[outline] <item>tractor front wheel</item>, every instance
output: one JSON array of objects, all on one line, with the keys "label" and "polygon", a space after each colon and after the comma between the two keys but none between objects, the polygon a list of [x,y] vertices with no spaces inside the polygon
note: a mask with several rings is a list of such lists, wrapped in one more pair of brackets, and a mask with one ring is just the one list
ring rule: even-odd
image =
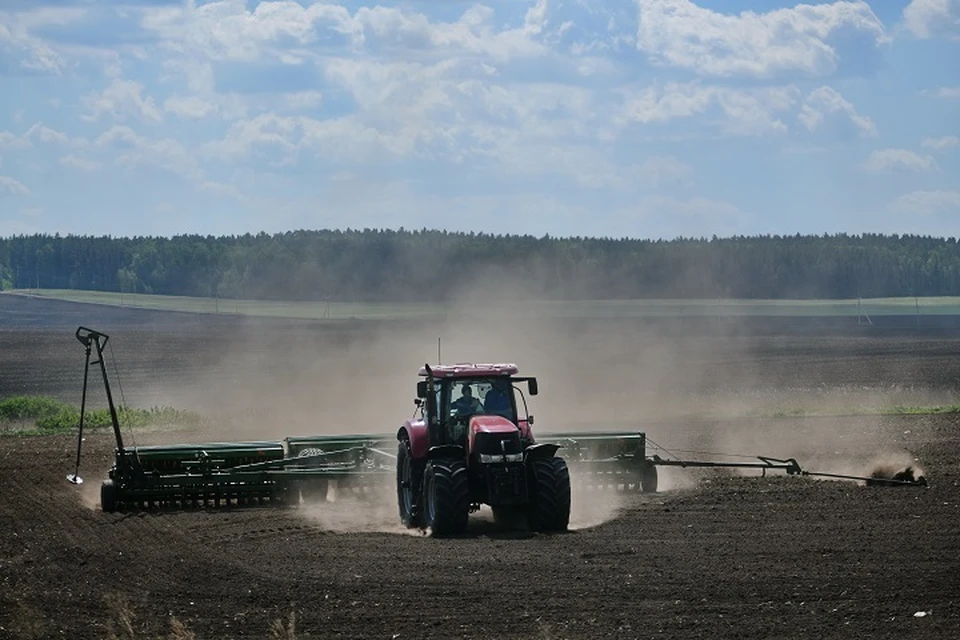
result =
[{"label": "tractor front wheel", "polygon": [[533,483],[533,502],[528,513],[528,520],[530,528],[538,532],[564,531],[568,528],[571,506],[571,492],[569,471],[563,458],[551,457],[532,460],[531,476]]},{"label": "tractor front wheel", "polygon": [[420,527],[423,523],[421,489],[423,470],[423,463],[414,460],[408,439],[404,438],[398,443],[397,467],[397,495],[399,516],[402,524],[408,528]]},{"label": "tractor front wheel", "polygon": [[461,533],[466,530],[470,505],[468,470],[463,460],[430,460],[424,470],[423,481],[424,525],[431,530],[431,535],[436,537]]}]

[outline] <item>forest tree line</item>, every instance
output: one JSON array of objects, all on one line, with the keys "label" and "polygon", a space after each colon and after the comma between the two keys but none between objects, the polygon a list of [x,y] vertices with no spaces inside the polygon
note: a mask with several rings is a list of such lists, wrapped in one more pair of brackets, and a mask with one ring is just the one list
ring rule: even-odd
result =
[{"label": "forest tree line", "polygon": [[234,236],[110,237],[35,234],[0,238],[0,289],[54,288],[274,300],[441,301],[464,296],[498,298],[517,296],[558,299],[723,298],[782,299],[960,295],[960,246],[955,238],[882,234],[765,236],[663,240],[534,237],[451,232],[366,229],[339,231],[323,230]]}]

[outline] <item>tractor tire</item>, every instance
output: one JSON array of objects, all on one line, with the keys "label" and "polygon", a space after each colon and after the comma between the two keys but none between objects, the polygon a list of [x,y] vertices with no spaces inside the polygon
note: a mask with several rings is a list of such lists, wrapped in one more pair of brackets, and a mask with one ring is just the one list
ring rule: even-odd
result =
[{"label": "tractor tire", "polygon": [[466,530],[470,506],[468,472],[465,462],[461,460],[431,460],[426,464],[423,476],[423,484],[424,526],[429,529],[433,537],[459,534]]},{"label": "tractor tire", "polygon": [[117,491],[113,481],[108,479],[102,482],[101,489],[101,507],[103,512],[108,513],[116,512],[118,505],[118,500]]},{"label": "tractor tire", "polygon": [[656,465],[647,462],[642,469],[641,476],[641,491],[644,493],[656,493],[658,489],[658,473]]},{"label": "tractor tire", "polygon": [[568,527],[571,507],[571,492],[569,472],[565,461],[560,457],[537,458],[532,461],[531,476],[533,491],[533,501],[528,512],[528,524],[533,531],[543,532],[566,531]]},{"label": "tractor tire", "polygon": [[423,526],[423,501],[421,488],[423,480],[423,461],[417,461],[413,458],[409,442],[405,437],[398,443],[398,450],[396,468],[396,486],[399,517],[404,527],[411,528],[419,528]]}]

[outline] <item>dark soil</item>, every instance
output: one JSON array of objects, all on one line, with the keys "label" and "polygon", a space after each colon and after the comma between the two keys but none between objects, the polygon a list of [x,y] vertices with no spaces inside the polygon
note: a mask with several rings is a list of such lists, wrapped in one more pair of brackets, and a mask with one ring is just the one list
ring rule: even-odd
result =
[{"label": "dark soil", "polygon": [[[390,494],[365,504],[347,501],[324,507],[104,515],[98,507],[98,485],[111,462],[113,441],[104,433],[86,439],[80,488],[65,481],[73,469],[76,441],[73,435],[0,437],[0,638],[196,637],[201,638],[271,637],[272,625],[294,623],[297,638],[951,638],[960,636],[960,415],[740,421],[736,427],[749,453],[796,454],[806,469],[849,459],[859,465],[873,456],[906,455],[922,469],[930,484],[927,488],[881,488],[848,481],[662,470],[661,493],[612,497],[575,495],[574,530],[558,536],[496,529],[485,511],[472,517],[469,535],[441,541],[410,534],[399,527]],[[238,321],[157,314],[157,320],[128,323],[104,310],[44,311],[28,322],[29,308],[5,309],[0,295],[0,397],[16,393],[49,393],[79,401],[83,353],[71,334],[78,323],[111,332],[128,399],[160,378],[170,385],[199,371],[224,376],[233,365],[223,355],[242,332],[244,349],[258,353],[260,375],[273,370],[270,357],[297,332],[321,350],[369,340],[364,328],[284,325],[283,331]],[[958,388],[957,339],[904,338],[767,337],[715,346],[696,360],[696,392],[752,382],[760,389],[866,386],[875,391],[907,387],[950,395]],[[689,442],[716,436],[717,423],[684,424]],[[138,433],[140,441],[205,437],[210,434]],[[541,370],[541,406],[549,403],[552,371]],[[670,441],[670,421],[660,422],[650,436],[659,441]],[[409,374],[399,384],[413,387],[413,360],[396,365]],[[345,420],[333,426],[349,432],[365,430]],[[406,405],[386,410],[402,419]],[[299,364],[289,348],[281,360]]]}]

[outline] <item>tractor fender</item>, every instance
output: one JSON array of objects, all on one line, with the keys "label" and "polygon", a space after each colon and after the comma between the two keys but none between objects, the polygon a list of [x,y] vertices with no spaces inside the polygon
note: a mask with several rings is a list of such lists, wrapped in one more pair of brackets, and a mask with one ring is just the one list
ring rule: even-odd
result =
[{"label": "tractor fender", "polygon": [[552,443],[540,443],[531,445],[524,450],[526,459],[547,458],[554,457],[556,453],[562,446]]},{"label": "tractor fender", "polygon": [[408,420],[400,428],[397,433],[397,439],[400,440],[406,437],[410,444],[411,450],[411,454],[414,459],[423,459],[427,457],[429,446],[429,439],[426,421],[420,420]]}]

